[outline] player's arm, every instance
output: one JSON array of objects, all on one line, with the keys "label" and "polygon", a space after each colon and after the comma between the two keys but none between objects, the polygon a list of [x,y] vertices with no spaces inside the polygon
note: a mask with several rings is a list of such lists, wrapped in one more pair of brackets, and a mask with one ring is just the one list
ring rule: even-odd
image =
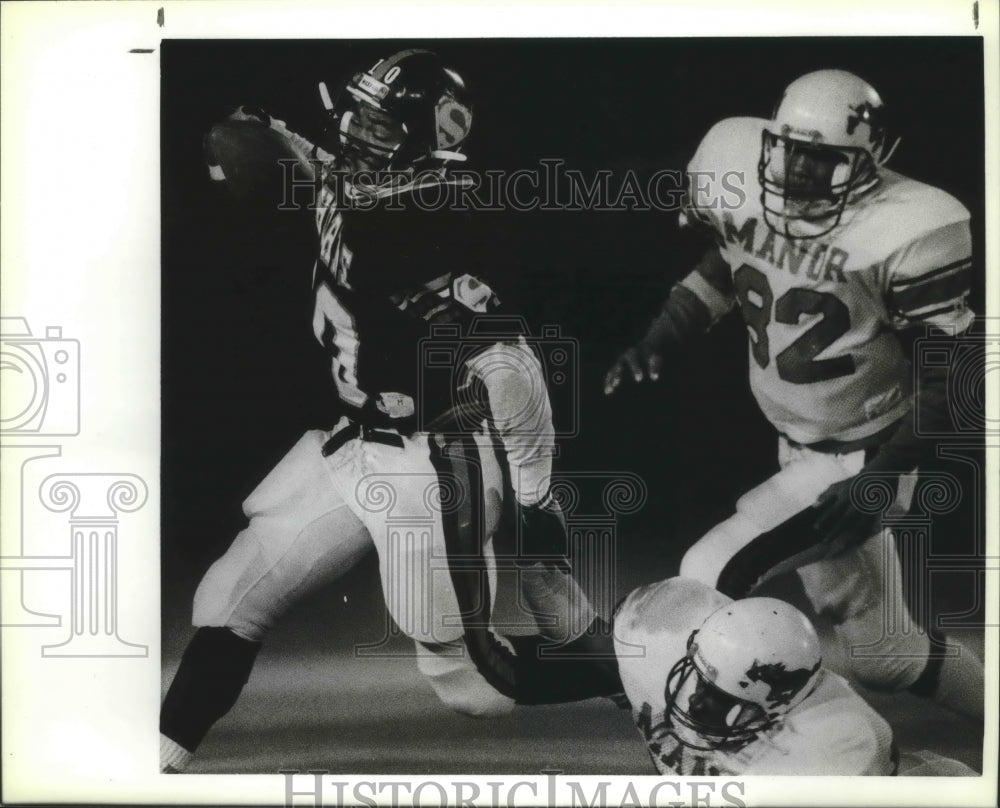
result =
[{"label": "player's arm", "polygon": [[602,660],[582,650],[577,642],[555,645],[539,635],[508,637],[517,652],[512,654],[487,628],[466,629],[464,638],[470,657],[479,672],[495,689],[522,705],[556,704],[609,696],[622,690],[617,678],[617,663],[613,660]]},{"label": "player's arm", "polygon": [[707,250],[693,270],[673,287],[660,312],[650,325],[645,336],[635,345],[626,350],[615,362],[605,376],[604,394],[612,394],[625,379],[630,378],[637,383],[647,379],[654,381],[658,380],[664,356],[692,336],[706,332],[720,318],[732,309],[734,301],[730,268],[717,245]]},{"label": "player's arm", "polygon": [[[892,324],[903,343],[912,345],[916,337],[939,342],[943,351],[949,352],[955,341],[966,332],[974,319],[974,314],[966,305],[971,285],[972,253],[968,219],[941,228],[897,251],[887,262],[883,284],[884,299]],[[897,430],[864,467],[861,474],[877,475],[881,484],[913,469],[934,457],[936,441],[918,434],[916,423],[926,435],[946,432],[950,423],[948,403],[948,365],[921,363],[916,368],[916,389],[913,406],[901,421]],[[853,506],[851,495],[852,479],[832,486],[819,500],[821,515],[815,525],[836,554],[855,540],[864,540],[873,517],[858,512]]]},{"label": "player's arm", "polygon": [[[508,638],[517,652],[512,655],[490,629],[489,598],[482,595],[482,588],[486,565],[477,531],[461,531],[448,549],[451,578],[462,616],[465,642],[471,659],[484,679],[500,692],[521,704],[549,704],[575,701],[618,693],[622,687],[614,652],[613,631],[597,616],[588,630],[574,639],[558,644],[539,635]],[[574,585],[565,560],[567,539],[565,519],[558,505],[550,495],[530,506],[514,503],[524,545],[515,559],[522,591],[530,608],[538,614],[557,615],[567,620],[566,607],[574,604],[567,588]]]},{"label": "player's arm", "polygon": [[464,625],[463,637],[470,658],[480,674],[497,691],[521,704],[528,705],[563,703],[610,695],[622,689],[617,674],[617,664],[613,658],[595,656],[578,640],[556,646],[538,635],[509,638],[517,653],[511,653],[488,627],[488,617],[482,613],[481,578],[486,569],[473,570],[467,567],[460,569],[452,568],[451,574]]},{"label": "player's arm", "polygon": [[229,116],[229,120],[235,120],[258,121],[287,139],[296,153],[306,160],[318,160],[322,162],[328,162],[334,159],[333,156],[303,136],[289,129],[286,122],[273,117],[261,107],[244,105],[238,108]]},{"label": "player's arm", "polygon": [[[464,641],[470,658],[483,678],[499,692],[522,704],[556,703],[579,700],[613,693],[620,689],[610,632],[607,632],[608,654],[594,657],[586,636],[557,646],[538,638],[511,639],[519,653],[512,653],[490,629],[490,600],[487,583],[484,589],[487,567],[482,548],[482,538],[478,530],[467,525],[462,529],[449,531],[446,542],[449,572],[462,621]],[[526,575],[525,587],[540,586],[545,597],[545,576],[536,574],[534,559],[529,556],[517,560],[520,571]],[[431,443],[432,458],[442,458],[455,449],[441,436],[433,436]],[[552,528],[563,534],[566,529],[559,514],[558,527]]]},{"label": "player's arm", "polygon": [[[226,184],[237,197],[247,198],[284,192],[286,183],[292,182],[297,185],[310,184],[317,179],[316,165],[332,160],[332,156],[304,137],[288,129],[284,122],[274,118],[258,107],[241,106],[223,120],[213,125],[203,140],[203,149],[210,177],[214,181]],[[287,173],[290,166],[293,173]]]},{"label": "player's arm", "polygon": [[659,378],[664,355],[693,335],[704,333],[735,305],[730,269],[722,251],[722,242],[714,212],[719,191],[714,181],[731,162],[734,151],[745,140],[748,124],[741,119],[728,119],[717,124],[705,135],[687,166],[688,187],[679,224],[708,236],[715,242],[688,275],[674,285],[660,311],[641,340],[618,357],[605,376],[604,392],[611,395],[627,378],[637,383],[647,380],[655,381]]}]

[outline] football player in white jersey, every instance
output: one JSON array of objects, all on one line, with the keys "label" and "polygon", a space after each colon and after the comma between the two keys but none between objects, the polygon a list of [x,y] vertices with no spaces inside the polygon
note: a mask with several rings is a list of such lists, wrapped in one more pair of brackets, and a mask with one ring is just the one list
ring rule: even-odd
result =
[{"label": "football player in white jersey", "polygon": [[820,642],[806,616],[782,600],[752,597],[735,601],[694,579],[672,578],[634,590],[617,609],[614,621],[618,666],[634,720],[659,773],[685,776],[766,775],[896,775],[897,757],[891,728],[840,676],[822,667]]},{"label": "football player in white jersey", "polygon": [[612,697],[619,706],[627,706],[658,772],[675,776],[818,775],[865,776],[976,776],[976,772],[962,763],[927,750],[898,752],[890,725],[840,676],[822,665],[821,643],[808,617],[786,602],[768,597],[729,598],[701,581],[680,576],[636,588],[618,605],[612,618],[613,636],[604,659],[595,654],[567,654],[536,636],[511,638],[517,655],[501,650],[491,656],[484,654],[485,642],[469,643],[470,654],[482,673],[520,704],[549,704],[586,698],[579,684],[610,665],[617,669],[625,692]]},{"label": "football player in white jersey", "polygon": [[822,665],[820,642],[809,619],[793,606],[773,598],[750,597],[734,601],[697,580],[678,577],[637,588],[621,603],[614,615],[615,650],[622,682],[637,727],[659,772],[681,776],[772,775],[976,776],[976,772],[962,763],[927,750],[899,752],[889,724],[853,690],[845,679]]},{"label": "football player in white jersey", "polygon": [[[908,689],[981,721],[983,712],[983,664],[951,637],[961,655],[935,652],[926,630],[883,629],[891,617],[907,617],[893,536],[856,504],[868,484],[890,492],[891,513],[907,512],[920,464],[933,454],[934,444],[915,435],[913,375],[902,340],[929,332],[946,345],[967,330],[975,317],[967,306],[972,260],[968,210],[949,194],[884,167],[895,146],[887,141],[881,97],[866,81],[843,70],[822,70],[802,76],[787,87],[771,119],[730,118],[710,129],[689,164],[690,200],[683,219],[713,237],[714,243],[691,273],[677,283],[642,341],[619,357],[605,377],[605,393],[611,393],[625,380],[658,379],[664,355],[738,306],[748,331],[751,389],[760,407],[778,433],[779,472],[740,498],[733,515],[703,536],[685,555],[680,571],[737,598],[745,595],[764,578],[795,567],[818,614],[828,617],[850,649],[864,645],[878,653],[848,654],[856,678],[871,688],[892,691]],[[941,433],[947,424],[946,366],[918,368],[920,419],[928,433]]]},{"label": "football player in white jersey", "polygon": [[[202,579],[193,602],[193,634],[161,709],[161,769],[180,772],[210,728],[236,702],[267,632],[292,603],[348,571],[371,547],[377,551],[388,612],[400,629],[415,641],[417,664],[445,704],[469,715],[493,715],[511,710],[513,701],[496,690],[472,665],[462,645],[482,635],[466,635],[448,617],[489,609],[492,592],[483,580],[504,503],[519,541],[511,560],[535,588],[565,595],[544,632],[554,641],[582,649],[603,625],[565,567],[565,522],[548,489],[555,435],[543,368],[521,334],[454,341],[478,316],[494,311],[498,300],[466,252],[465,206],[442,204],[442,196],[456,190],[447,168],[461,159],[472,116],[469,94],[460,75],[429,50],[403,50],[353,75],[335,101],[321,84],[321,95],[330,115],[332,142],[320,148],[261,111],[242,109],[211,131],[206,143],[213,180],[244,177],[246,151],[275,140],[302,162],[318,161],[316,220],[320,249],[313,276],[315,335],[325,350],[344,414],[333,430],[309,430],[243,503],[248,525]],[[431,344],[440,325],[448,325],[448,373],[422,377],[421,346]],[[459,540],[485,555],[482,568],[449,578],[446,547]],[[616,677],[589,685],[597,691],[621,688]],[[419,192],[432,187],[436,204],[421,203]]]}]

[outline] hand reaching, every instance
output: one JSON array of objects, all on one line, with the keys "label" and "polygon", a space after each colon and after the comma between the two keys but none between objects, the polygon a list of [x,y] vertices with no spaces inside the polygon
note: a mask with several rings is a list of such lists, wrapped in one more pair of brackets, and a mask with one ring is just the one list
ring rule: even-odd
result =
[{"label": "hand reaching", "polygon": [[659,379],[663,356],[661,352],[646,341],[642,341],[628,349],[618,357],[605,376],[604,385],[604,392],[606,396],[615,392],[625,378],[631,378],[635,383],[640,383],[647,379],[654,382]]}]

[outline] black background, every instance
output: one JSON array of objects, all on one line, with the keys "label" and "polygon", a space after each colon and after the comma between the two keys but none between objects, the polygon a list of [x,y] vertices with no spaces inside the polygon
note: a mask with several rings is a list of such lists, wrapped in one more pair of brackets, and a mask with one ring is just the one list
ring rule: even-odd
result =
[{"label": "black background", "polygon": [[[333,90],[352,71],[404,47],[431,47],[462,72],[476,98],[473,128],[466,150],[477,168],[537,168],[541,158],[558,158],[587,174],[599,169],[647,174],[659,168],[683,169],[702,135],[717,119],[737,115],[768,116],[784,85],[803,72],[826,67],[848,68],[872,82],[888,105],[890,134],[903,137],[891,167],[953,193],[971,210],[977,255],[982,255],[984,157],[981,41],[974,38],[707,39],[635,40],[255,41],[165,41],[162,52],[162,527],[165,652],[175,651],[186,636],[192,590],[209,563],[224,551],[243,522],[239,504],[305,429],[332,425],[337,408],[323,356],[312,335],[310,277],[316,242],[311,215],[242,205],[209,181],[201,154],[202,135],[239,103],[259,104],[309,138],[319,137],[324,116],[315,84],[325,79]],[[624,390],[609,400],[601,395],[602,374],[616,354],[640,335],[672,282],[687,272],[703,245],[677,229],[675,215],[661,212],[534,212],[483,213],[478,232],[494,246],[496,284],[506,301],[535,325],[554,324],[580,343],[580,436],[563,442],[557,468],[638,473],[652,494],[642,511],[621,521],[618,554],[620,595],[637,583],[674,573],[682,550],[731,509],[736,497],[775,469],[775,436],[749,396],[744,328],[731,317],[683,355],[671,358],[665,379],[655,387]],[[934,527],[935,547],[969,553],[976,533],[970,498]],[[342,586],[378,589],[377,575],[369,563]],[[972,595],[945,584],[941,603],[962,609]],[[984,281],[980,269],[972,304],[982,312]],[[971,488],[971,475],[958,465],[951,469]]]}]

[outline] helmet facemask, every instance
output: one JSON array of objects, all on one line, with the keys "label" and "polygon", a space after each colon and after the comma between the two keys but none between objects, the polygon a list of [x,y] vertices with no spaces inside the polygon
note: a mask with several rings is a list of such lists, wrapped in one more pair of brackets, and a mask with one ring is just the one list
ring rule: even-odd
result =
[{"label": "helmet facemask", "polygon": [[712,684],[697,666],[694,651],[697,632],[693,632],[688,642],[688,653],[674,664],[668,675],[665,691],[665,718],[670,727],[669,732],[685,747],[706,751],[725,749],[735,750],[747,745],[775,721],[777,717],[769,717],[758,704],[738,698]]},{"label": "helmet facemask", "polygon": [[320,84],[320,93],[330,117],[331,150],[339,159],[340,166],[348,172],[353,185],[364,191],[378,190],[410,182],[420,171],[439,173],[447,163],[466,160],[461,148],[470,128],[472,114],[467,91],[460,75],[443,66],[435,54],[422,50],[408,50],[379,61],[369,70],[356,73],[346,84],[336,102],[331,100],[324,84]]},{"label": "helmet facemask", "polygon": [[874,186],[878,182],[877,165],[870,152],[865,148],[811,143],[764,129],[758,173],[761,189],[761,200],[765,222],[773,230],[790,239],[817,238],[830,232],[839,224],[848,203]]},{"label": "helmet facemask", "polygon": [[364,172],[378,172],[390,169],[405,142],[408,133],[406,125],[387,113],[358,99],[339,116],[338,134],[341,158],[346,168],[353,173]]},{"label": "helmet facemask", "polygon": [[876,90],[858,76],[843,70],[827,69],[805,74],[788,85],[763,132],[758,170],[764,219],[770,230],[793,239],[816,238],[827,234],[839,225],[849,206],[877,185],[879,171],[891,157],[899,139],[889,149],[884,122],[885,109]]}]

